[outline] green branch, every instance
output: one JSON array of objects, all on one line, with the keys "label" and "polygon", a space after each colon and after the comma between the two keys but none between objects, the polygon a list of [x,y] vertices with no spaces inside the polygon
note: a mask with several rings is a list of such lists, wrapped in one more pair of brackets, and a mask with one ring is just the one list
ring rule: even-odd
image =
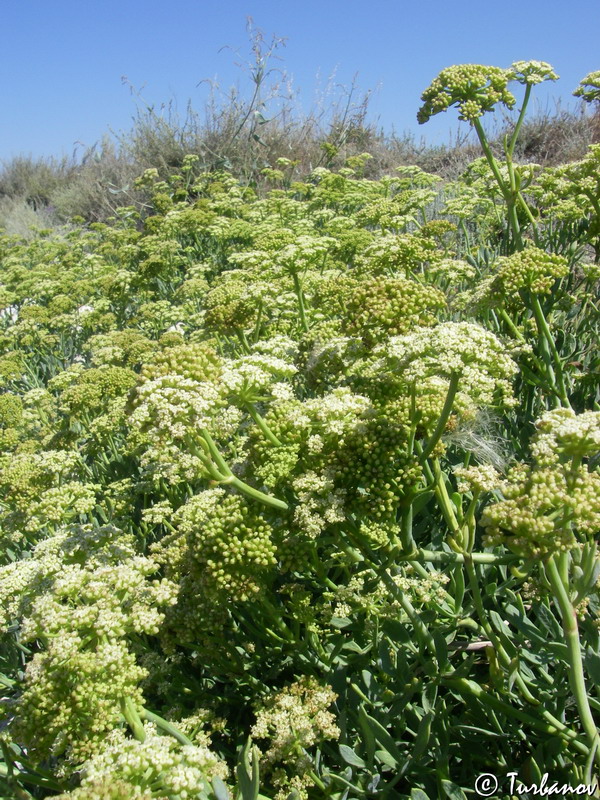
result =
[{"label": "green branch", "polygon": [[545,571],[551,587],[554,598],[560,612],[568,653],[568,659],[570,668],[568,672],[570,686],[574,696],[583,728],[587,736],[591,748],[595,748],[596,754],[596,762],[600,765],[600,739],[597,727],[591,711],[586,688],[576,612],[569,598],[566,586],[561,578],[554,554],[547,559],[545,566]]}]

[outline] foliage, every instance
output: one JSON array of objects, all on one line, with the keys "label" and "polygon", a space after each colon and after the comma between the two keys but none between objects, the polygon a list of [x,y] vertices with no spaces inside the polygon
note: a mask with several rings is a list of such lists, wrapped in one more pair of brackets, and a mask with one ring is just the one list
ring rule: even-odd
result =
[{"label": "foliage", "polygon": [[[544,62],[517,62],[508,70],[470,65],[445,70],[426,93],[423,117],[454,104],[482,136],[483,156],[448,183],[414,165],[375,179],[366,176],[367,155],[351,157],[340,170],[319,165],[301,182],[283,161],[269,174],[274,188],[262,194],[224,168],[207,173],[193,152],[173,171],[148,168],[136,180],[148,207],[120,206],[109,221],[0,239],[0,511],[2,546],[0,593],[2,709],[0,784],[3,798],[150,798],[222,800],[466,797],[479,774],[516,772],[528,784],[546,774],[571,785],[591,782],[600,761],[598,730],[600,522],[599,218],[597,145],[576,163],[554,168],[518,163],[516,146],[531,88],[555,74]],[[478,121],[499,102],[513,104],[510,82],[523,84],[524,100],[515,129],[496,155]]]},{"label": "foliage", "polygon": [[[22,154],[4,162],[0,169],[0,227],[12,234],[32,236],[31,228],[52,229],[81,218],[87,222],[108,221],[120,206],[131,205],[143,218],[152,211],[151,197],[135,179],[149,169],[156,169],[162,181],[170,179],[195,157],[195,172],[227,171],[263,196],[272,188],[289,189],[292,183],[305,181],[316,167],[338,170],[348,165],[364,177],[379,180],[400,164],[415,167],[454,180],[480,152],[472,137],[457,130],[452,141],[434,146],[409,134],[383,130],[370,115],[371,91],[361,92],[355,81],[349,86],[340,86],[333,75],[306,110],[280,56],[286,41],[275,37],[270,41],[249,22],[249,57],[237,65],[241,71],[239,85],[227,91],[213,80],[199,81],[207,89],[204,105],[199,108],[190,100],[182,110],[173,100],[157,105],[150,102],[124,78],[136,105],[130,129],[103,133],[96,142],[67,158],[35,158]],[[524,160],[545,165],[556,165],[584,157],[589,145],[600,141],[600,110],[594,100],[595,73],[589,73],[574,94],[582,98],[581,112],[569,109],[540,110],[522,124],[516,154]],[[486,85],[486,68],[506,93],[507,70],[469,65],[449,68],[459,92],[461,79],[455,70],[480,69],[480,86],[476,80],[464,100],[479,110],[482,100],[493,105],[495,96]],[[500,153],[505,135],[511,131],[514,123],[507,117],[487,132],[493,153]],[[533,84],[546,76],[539,62],[516,62],[520,80]],[[452,88],[440,87],[438,112],[451,102]],[[592,106],[592,113],[584,113],[585,104]]]}]

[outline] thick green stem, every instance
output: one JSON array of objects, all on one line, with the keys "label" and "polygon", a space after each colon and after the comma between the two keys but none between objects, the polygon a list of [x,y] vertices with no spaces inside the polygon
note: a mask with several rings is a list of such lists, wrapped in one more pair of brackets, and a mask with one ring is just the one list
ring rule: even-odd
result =
[{"label": "thick green stem", "polygon": [[496,160],[492,152],[482,125],[479,119],[475,119],[473,123],[485,156],[488,162],[506,203],[508,220],[513,234],[516,249],[521,251],[524,247],[516,210],[516,190],[513,190],[512,184],[514,180],[514,174],[509,170],[509,185],[507,185],[501,174]]},{"label": "thick green stem", "polygon": [[509,194],[508,189],[502,176],[500,173],[498,165],[489,145],[484,129],[479,119],[474,119],[473,124],[486,158],[489,164],[493,174],[502,193],[505,198]]},{"label": "thick green stem", "polygon": [[459,228],[462,230],[465,240],[465,248],[467,253],[470,251],[471,247],[469,234],[463,218],[461,216],[459,224]]},{"label": "thick green stem", "polygon": [[[517,327],[504,308],[499,308],[497,311],[500,317],[505,323],[515,338],[524,343],[526,342],[526,338]],[[540,372],[544,372],[544,365],[540,361],[533,353],[529,353],[528,356],[532,360],[536,367]],[[529,375],[535,375],[530,370]]]},{"label": "thick green stem", "polygon": [[421,465],[431,453],[445,431],[453,406],[460,380],[460,374],[455,372],[451,375],[446,397],[445,402],[435,429],[422,453],[420,458]]},{"label": "thick green stem", "polygon": [[282,616],[281,609],[276,607],[267,597],[265,593],[259,600],[261,606],[268,614],[274,624],[287,641],[293,641],[294,637],[293,633],[283,620]]},{"label": "thick green stem", "polygon": [[[487,636],[494,646],[494,650],[505,669],[510,669],[512,658],[507,652],[500,639],[492,627],[488,620],[488,616],[485,611],[479,583],[471,558],[465,559],[465,565],[473,600],[479,619],[479,623]],[[517,671],[516,678],[516,683],[523,697],[528,703],[538,706],[540,705],[539,701],[531,694],[521,674]]]},{"label": "thick green stem", "polygon": [[200,433],[208,449],[208,451],[221,473],[225,475],[230,475],[232,474],[230,469],[221,455],[219,450],[216,445],[209,432],[206,428],[201,428]]},{"label": "thick green stem", "polygon": [[252,351],[246,336],[245,332],[241,329],[236,329],[236,333],[244,351],[246,354],[250,354]]},{"label": "thick green stem", "polygon": [[200,442],[215,463],[211,463],[209,458],[199,456],[205,465],[212,479],[221,484],[230,484],[247,496],[265,505],[282,510],[288,510],[287,503],[252,487],[233,474],[231,470],[220,454],[217,447],[209,433],[206,429],[200,429],[201,437]]},{"label": "thick green stem", "polygon": [[507,653],[488,620],[488,616],[485,611],[477,577],[471,559],[467,558],[465,561],[465,566],[471,590],[472,599],[479,619],[479,623],[488,638],[494,646],[494,649],[506,668],[510,665],[511,659],[508,653]]},{"label": "thick green stem", "polygon": [[306,332],[309,330],[306,317],[304,297],[299,278],[295,270],[293,273],[293,279],[295,290],[297,296],[299,308],[300,318],[303,330]]},{"label": "thick green stem", "polygon": [[288,510],[288,504],[281,500],[258,490],[243,481],[235,476],[231,475],[221,482],[230,484],[248,497],[268,506],[281,510]]},{"label": "thick green stem", "polygon": [[527,83],[523,102],[515,128],[508,144],[505,143],[505,150],[506,160],[509,172],[511,187],[515,199],[521,206],[528,217],[532,227],[535,243],[538,244],[539,240],[538,229],[536,221],[532,213],[521,192],[521,186],[517,184],[515,170],[513,160],[514,149],[524,120],[532,89],[532,84]]},{"label": "thick green stem", "polygon": [[527,84],[526,87],[523,102],[516,125],[508,145],[505,150],[507,157],[511,160],[514,153],[515,146],[524,120],[532,89],[532,84]]},{"label": "thick green stem", "polygon": [[275,446],[282,446],[281,442],[270,429],[264,419],[256,409],[252,403],[246,403],[246,407],[248,412],[268,441]]},{"label": "thick green stem", "polygon": [[136,739],[142,743],[145,741],[146,735],[144,727],[139,714],[131,698],[121,699],[121,712]]},{"label": "thick green stem", "polygon": [[600,765],[600,737],[591,711],[586,688],[576,612],[572,605],[568,595],[566,586],[561,578],[554,554],[548,558],[545,567],[545,571],[550,584],[555,601],[559,609],[568,651],[569,671],[569,680],[579,713],[581,723],[589,742],[590,748],[596,748],[596,762]]},{"label": "thick green stem", "polygon": [[411,621],[412,624],[425,645],[429,650],[435,659],[437,656],[437,652],[434,638],[409,600],[407,594],[400,589],[386,570],[383,570],[382,577],[387,586],[395,596],[397,600]]},{"label": "thick green stem", "polygon": [[140,709],[140,717],[153,723],[164,732],[170,735],[183,745],[189,746],[193,746],[193,742],[172,724],[158,715],[146,709]]},{"label": "thick green stem", "polygon": [[578,739],[576,734],[568,728],[545,723],[535,717],[512,706],[486,691],[476,682],[465,678],[441,677],[446,685],[463,696],[471,696],[480,701],[483,705],[500,712],[507,716],[515,718],[544,734],[552,736],[558,736],[569,743],[572,747],[582,754],[587,755],[589,751],[588,747]]},{"label": "thick green stem", "polygon": [[507,215],[513,234],[515,242],[515,248],[518,250],[524,250],[524,243],[522,237],[515,200],[511,197],[510,201],[507,201]]},{"label": "thick green stem", "polygon": [[538,247],[540,246],[539,231],[537,221],[534,216],[529,206],[523,196],[520,190],[517,194],[517,199],[522,208],[528,217],[532,228],[533,234],[534,242]]},{"label": "thick green stem", "polygon": [[531,292],[531,303],[535,318],[542,352],[542,356],[546,364],[547,372],[552,384],[563,406],[569,408],[571,407],[567,396],[564,380],[563,366],[555,343],[546,319],[538,296]]},{"label": "thick green stem", "polygon": [[475,491],[464,515],[463,524],[463,529],[465,541],[465,551],[469,553],[473,550],[475,543],[476,522],[475,513],[481,492]]},{"label": "thick green stem", "polygon": [[527,342],[524,336],[519,330],[504,308],[500,307],[498,310],[499,315],[506,324],[515,338],[522,342]]},{"label": "thick green stem", "polygon": [[412,501],[410,505],[402,509],[400,529],[400,540],[402,548],[402,552],[409,555],[416,553],[416,545],[412,534],[413,514]]},{"label": "thick green stem", "polygon": [[[454,539],[456,540],[457,544],[461,544],[462,527],[457,517],[457,509],[450,498],[446,486],[443,473],[438,459],[433,460],[433,470],[435,478],[435,491],[436,499]],[[451,547],[453,542],[450,542]]]}]

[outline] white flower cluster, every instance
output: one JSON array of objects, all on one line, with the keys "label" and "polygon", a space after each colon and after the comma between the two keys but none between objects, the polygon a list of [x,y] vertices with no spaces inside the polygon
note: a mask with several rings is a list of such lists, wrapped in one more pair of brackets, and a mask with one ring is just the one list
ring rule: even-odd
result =
[{"label": "white flower cluster", "polygon": [[30,533],[50,524],[67,523],[74,520],[80,515],[86,514],[93,510],[96,504],[96,494],[101,487],[91,484],[84,484],[77,482],[67,482],[58,487],[53,487],[42,492],[37,500],[32,500],[29,507],[29,517],[24,524],[24,529]]},{"label": "white flower cluster", "polygon": [[[348,617],[357,613],[363,613],[375,621],[382,617],[397,619],[405,616],[395,593],[377,576],[368,569],[352,576],[347,585],[340,585],[332,598],[335,602],[334,615]],[[448,576],[436,570],[430,570],[427,575],[415,574],[409,565],[402,567],[398,573],[392,576],[393,583],[403,592],[409,595],[412,603],[420,605],[443,602],[446,597],[444,586],[450,581]],[[380,526],[377,536],[388,538],[398,533],[393,528]]]},{"label": "white flower cluster", "polygon": [[34,548],[31,558],[0,567],[0,610],[4,612],[4,625],[17,615],[23,617],[22,637],[24,641],[57,637],[70,630],[84,638],[89,631],[109,639],[122,637],[129,631],[156,633],[162,616],[156,607],[175,602],[175,586],[166,581],[147,581],[148,576],[156,572],[157,566],[151,559],[136,554],[133,537],[124,534],[112,525],[95,528],[88,526],[70,526],[60,530],[53,536],[43,540]]},{"label": "white flower cluster", "polygon": [[95,647],[81,650],[82,642],[76,634],[66,631],[58,638],[50,639],[46,650],[36,653],[28,664],[25,673],[22,693],[11,705],[11,712],[15,715],[11,725],[17,738],[25,743],[31,757],[39,762],[51,756],[65,755],[72,764],[78,764],[103,748],[106,734],[119,725],[121,699],[128,697],[136,704],[141,704],[142,698],[138,686],[147,673],[136,664],[136,660],[124,641],[98,641]]},{"label": "white flower cluster", "polygon": [[442,259],[432,263],[426,272],[453,284],[469,280],[474,278],[476,274],[476,270],[472,265],[465,261],[460,259]]},{"label": "white flower cluster", "polygon": [[310,266],[322,261],[326,257],[328,250],[337,242],[331,237],[323,236],[312,235],[300,235],[295,237],[293,244],[287,245],[279,251],[275,259],[291,273],[301,272]]},{"label": "white flower cluster", "polygon": [[298,343],[293,339],[287,336],[281,335],[275,335],[268,339],[262,340],[255,343],[252,348],[255,353],[271,356],[275,358],[281,359],[289,365],[297,357],[298,351]]},{"label": "white flower cluster", "polygon": [[80,454],[73,450],[46,450],[38,453],[21,453],[14,455],[5,455],[0,458],[0,483],[10,484],[15,492],[26,490],[33,484],[40,486],[47,482],[53,482],[58,479],[74,475],[77,469],[82,463]]},{"label": "white flower cluster", "polygon": [[577,414],[570,409],[561,408],[546,412],[536,423],[537,432],[532,445],[532,454],[539,464],[549,465],[566,459],[590,457],[600,452],[600,412],[588,411]]},{"label": "white flower cluster", "polygon": [[167,500],[156,503],[150,507],[143,510],[142,515],[143,520],[148,523],[157,525],[162,524],[165,520],[169,520],[173,514],[173,510],[171,505]]},{"label": "white flower cluster", "polygon": [[361,422],[361,417],[371,404],[368,398],[351,392],[347,387],[339,387],[321,397],[305,401],[303,405],[309,415],[316,423],[316,429],[321,431],[323,435],[341,437],[346,433],[356,428]]},{"label": "white flower cluster", "polygon": [[120,698],[131,697],[141,700],[137,686],[145,674],[128,649],[127,636],[131,634],[157,634],[164,615],[161,609],[176,602],[177,585],[167,580],[151,580],[150,576],[158,570],[155,562],[136,553],[133,536],[125,534],[113,526],[94,527],[73,525],[40,542],[33,550],[32,557],[0,568],[0,619],[4,627],[19,622],[22,642],[37,641],[41,649],[26,666],[24,691],[14,704],[15,725],[27,743],[42,755],[67,749],[67,755],[75,761],[94,752],[103,736],[118,723]]},{"label": "white flower cluster", "polygon": [[283,359],[273,356],[256,353],[231,361],[225,365],[221,378],[222,383],[228,392],[243,399],[261,395],[275,382],[284,379],[290,379],[297,371],[296,367]]},{"label": "white flower cluster", "polygon": [[501,401],[510,403],[512,392],[510,380],[517,370],[516,363],[506,354],[506,349],[496,336],[477,324],[466,322],[446,322],[432,328],[420,328],[409,334],[391,338],[388,343],[376,352],[383,352],[386,356],[379,362],[380,368],[390,367],[409,384],[417,384],[432,377],[450,378],[454,374],[460,375],[459,392],[468,397],[476,407],[494,404],[496,396],[500,395]]},{"label": "white flower cluster", "polygon": [[514,61],[509,70],[509,80],[515,80],[526,85],[535,85],[547,80],[557,81],[559,77],[549,63],[536,60],[531,60],[527,61]]},{"label": "white flower cluster", "polygon": [[282,762],[293,767],[305,762],[299,758],[298,748],[308,748],[326,739],[337,739],[340,733],[333,714],[326,709],[338,698],[330,687],[319,685],[315,679],[305,677],[271,696],[256,715],[256,722],[250,731],[253,737],[269,740],[270,746],[265,755],[265,762],[270,765]]},{"label": "white flower cluster", "polygon": [[133,798],[147,790],[154,797],[176,797],[185,800],[198,797],[198,793],[208,788],[208,783],[214,776],[225,780],[228,775],[227,766],[205,745],[182,745],[170,736],[159,735],[154,724],[144,723],[145,738],[143,742],[126,737],[122,730],[114,730],[107,738],[107,745],[103,751],[86,762],[82,771],[82,788],[91,787],[101,782],[126,781],[131,787]]},{"label": "white flower cluster", "polygon": [[300,475],[291,482],[299,502],[294,513],[294,521],[303,532],[311,538],[316,538],[328,524],[344,521],[345,517],[344,503],[345,495],[342,490],[334,488],[333,476],[325,474],[320,475],[313,471],[309,471]]},{"label": "white flower cluster", "polygon": [[151,431],[169,439],[181,440],[190,430],[208,425],[216,410],[222,403],[218,389],[210,382],[199,382],[174,374],[162,376],[154,380],[148,381],[140,386],[136,400],[136,407],[130,418],[131,427],[143,431]]},{"label": "white flower cluster", "polygon": [[471,492],[489,492],[501,487],[502,483],[499,473],[491,464],[484,464],[480,465],[467,467],[456,466],[453,471],[459,480],[457,487],[458,492],[462,493]]},{"label": "white flower cluster", "polygon": [[432,571],[426,576],[421,576],[415,577],[411,575],[408,567],[407,574],[401,574],[394,576],[393,580],[397,587],[403,591],[411,595],[414,602],[421,605],[437,601],[443,601],[445,597],[444,585],[448,583],[450,579],[449,576],[438,571]]},{"label": "white flower cluster", "polygon": [[172,484],[183,480],[191,483],[206,475],[206,469],[199,457],[185,450],[175,442],[164,439],[147,444],[140,458],[141,476],[155,484],[166,478]]}]

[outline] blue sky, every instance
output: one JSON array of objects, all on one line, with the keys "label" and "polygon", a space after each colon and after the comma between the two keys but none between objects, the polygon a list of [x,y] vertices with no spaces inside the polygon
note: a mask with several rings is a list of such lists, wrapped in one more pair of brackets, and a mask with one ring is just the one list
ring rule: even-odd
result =
[{"label": "blue sky", "polygon": [[135,0],[3,0],[0,40],[0,83],[1,91],[0,160],[16,155],[68,155],[98,141],[107,130],[124,131],[129,128],[137,106],[123,75],[155,107],[172,100],[183,112],[189,99],[198,111],[203,108],[209,86],[202,79],[217,79],[224,90],[237,83],[246,91],[248,76],[235,64],[251,57],[245,20],[250,16],[269,42],[272,35],[286,37],[286,45],[277,51],[283,60],[272,64],[287,71],[306,111],[335,75],[332,85],[350,85],[355,75],[360,89],[373,91],[370,116],[385,128],[411,132],[439,144],[459,127],[454,109],[421,127],[415,121],[420,94],[441,69],[455,63],[485,63],[505,67],[518,58],[550,61],[562,80],[538,88],[539,103],[553,108],[555,98],[571,105],[570,93],[584,75],[599,68],[600,0],[501,0],[494,2],[459,0],[226,0],[222,4],[209,0]]}]

